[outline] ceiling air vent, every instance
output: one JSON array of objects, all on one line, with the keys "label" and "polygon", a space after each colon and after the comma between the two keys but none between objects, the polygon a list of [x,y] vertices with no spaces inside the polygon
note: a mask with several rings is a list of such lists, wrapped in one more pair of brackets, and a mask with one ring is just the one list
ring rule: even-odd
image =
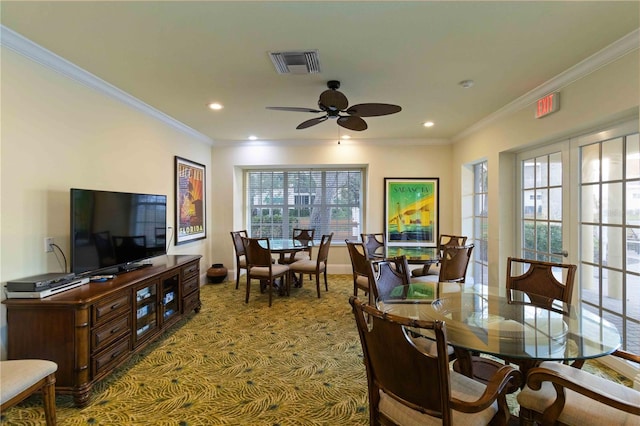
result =
[{"label": "ceiling air vent", "polygon": [[279,52],[269,52],[269,55],[276,69],[279,74],[305,74],[320,73],[320,68],[318,50],[309,50],[307,51]]}]

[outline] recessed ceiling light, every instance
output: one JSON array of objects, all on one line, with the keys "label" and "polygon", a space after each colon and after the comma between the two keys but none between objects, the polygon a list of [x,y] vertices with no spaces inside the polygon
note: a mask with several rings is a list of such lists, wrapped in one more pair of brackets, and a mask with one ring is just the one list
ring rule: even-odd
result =
[{"label": "recessed ceiling light", "polygon": [[258,139],[258,137],[254,135],[251,135],[247,138],[250,140],[254,141]]},{"label": "recessed ceiling light", "polygon": [[347,140],[351,138],[349,135],[343,135],[342,134],[341,139]]},{"label": "recessed ceiling light", "polygon": [[224,107],[219,103],[214,103],[216,102],[208,104],[208,107],[213,110],[220,110]]},{"label": "recessed ceiling light", "polygon": [[434,122],[430,121],[426,121],[428,122],[424,122],[423,125],[425,127],[430,127],[434,126]]},{"label": "recessed ceiling light", "polygon": [[458,84],[462,87],[466,89],[466,88],[470,88],[473,87],[474,83],[474,81],[469,79],[470,80],[464,80],[459,82]]}]

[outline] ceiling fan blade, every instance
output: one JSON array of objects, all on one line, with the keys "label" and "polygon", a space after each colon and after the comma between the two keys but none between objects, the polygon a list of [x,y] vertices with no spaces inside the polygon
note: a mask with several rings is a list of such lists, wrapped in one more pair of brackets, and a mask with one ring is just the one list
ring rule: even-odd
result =
[{"label": "ceiling fan blade", "polygon": [[266,107],[266,109],[285,111],[303,112],[318,113],[322,113],[323,111],[315,109],[300,107]]},{"label": "ceiling fan blade", "polygon": [[326,90],[321,94],[318,102],[321,109],[328,110],[340,111],[346,109],[348,105],[348,100],[344,94],[336,90],[328,89],[330,90]]},{"label": "ceiling fan blade", "polygon": [[303,122],[296,127],[296,129],[304,129],[313,126],[322,122],[328,119],[328,116],[322,116],[324,117],[319,117],[308,120]]},{"label": "ceiling fan blade", "polygon": [[340,116],[337,120],[338,125],[345,128],[356,131],[361,131],[366,130],[368,126],[365,121],[361,118],[356,116]]},{"label": "ceiling fan blade", "polygon": [[401,111],[401,107],[397,105],[388,104],[380,103],[364,103],[351,106],[346,112],[347,113],[354,116],[363,117],[381,116],[386,115],[393,114]]}]

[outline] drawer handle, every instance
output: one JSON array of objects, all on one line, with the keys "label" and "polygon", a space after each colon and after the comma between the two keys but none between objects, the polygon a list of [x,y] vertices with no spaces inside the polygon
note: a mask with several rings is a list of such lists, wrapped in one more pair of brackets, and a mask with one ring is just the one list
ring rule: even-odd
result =
[{"label": "drawer handle", "polygon": [[111,359],[116,359],[114,358],[118,357],[121,352],[115,352],[117,353],[113,353],[111,356]]},{"label": "drawer handle", "polygon": [[118,306],[119,308],[119,303],[116,303],[109,308],[112,310],[113,310],[117,308]]},{"label": "drawer handle", "polygon": [[113,334],[117,332],[118,330],[119,332],[119,327],[117,327],[111,330],[111,334]]}]

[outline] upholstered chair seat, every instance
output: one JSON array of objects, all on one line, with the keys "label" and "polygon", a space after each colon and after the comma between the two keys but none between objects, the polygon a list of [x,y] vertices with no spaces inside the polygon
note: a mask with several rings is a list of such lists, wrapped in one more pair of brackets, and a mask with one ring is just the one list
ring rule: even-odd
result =
[{"label": "upholstered chair seat", "polygon": [[[553,413],[552,404],[556,401],[558,396],[554,384],[561,385],[565,396],[565,402],[557,418],[557,422],[567,425],[577,425],[581,426],[596,425],[640,425],[640,392],[631,388],[571,366],[555,362],[545,361],[537,368],[530,370],[528,377],[527,384],[517,396],[517,400],[521,407],[521,417],[540,420],[547,409]],[[616,403],[622,403],[622,409],[614,407]]]},{"label": "upholstered chair seat", "polygon": [[58,367],[56,363],[48,360],[32,359],[25,359],[23,360],[10,360],[0,361],[0,410],[2,411],[20,402],[37,391],[42,391],[43,396],[45,417],[47,426],[56,425],[55,395],[55,373]]}]

